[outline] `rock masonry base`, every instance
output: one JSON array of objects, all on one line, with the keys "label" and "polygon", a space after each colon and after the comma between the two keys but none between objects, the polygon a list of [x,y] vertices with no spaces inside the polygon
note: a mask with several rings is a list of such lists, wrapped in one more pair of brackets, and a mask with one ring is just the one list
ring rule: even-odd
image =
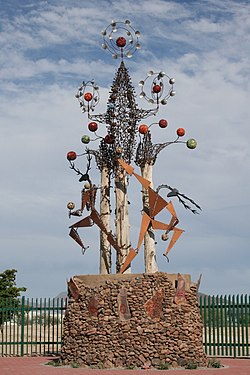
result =
[{"label": "rock masonry base", "polygon": [[112,368],[121,367],[126,368],[137,367],[141,368],[160,367],[168,364],[174,367],[179,366],[184,366],[191,362],[195,362],[198,366],[207,366],[207,359],[204,353],[202,336],[203,328],[197,298],[197,284],[191,284],[190,275],[176,275],[158,272],[154,274],[82,275],[73,277],[69,283],[69,302],[64,319],[63,336],[63,343],[61,353],[61,360],[66,364],[75,362],[82,366],[88,366],[98,368]]}]

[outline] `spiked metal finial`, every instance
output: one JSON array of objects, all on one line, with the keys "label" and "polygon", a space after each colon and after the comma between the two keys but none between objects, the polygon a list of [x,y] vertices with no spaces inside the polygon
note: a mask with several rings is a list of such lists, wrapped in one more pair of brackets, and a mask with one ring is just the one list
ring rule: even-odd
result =
[{"label": "spiked metal finial", "polygon": [[140,32],[136,30],[131,26],[131,23],[128,19],[124,22],[117,22],[112,20],[111,24],[107,26],[107,28],[102,31],[103,40],[102,49],[108,49],[109,52],[111,52],[113,58],[116,59],[119,57],[124,58],[124,57],[131,58],[136,50],[142,48],[139,42]]},{"label": "spiked metal finial", "polygon": [[98,104],[99,100],[99,87],[94,84],[94,81],[90,81],[86,82],[83,81],[82,85],[79,88],[76,95],[75,96],[78,100],[83,113],[87,111],[89,114],[89,112],[94,110],[95,106]]},{"label": "spiked metal finial", "polygon": [[[141,98],[145,98],[150,104],[156,104],[158,105],[160,103],[164,105],[167,104],[167,101],[170,96],[174,96],[175,95],[175,91],[173,90],[173,86],[175,82],[175,78],[170,78],[166,73],[162,71],[158,73],[154,73],[151,69],[147,74],[147,77],[139,82],[139,86],[141,86],[141,91],[140,96]],[[166,93],[164,85],[164,81],[167,76],[168,82],[167,82],[170,86],[170,87]],[[150,94],[147,95],[146,91],[150,91]],[[145,86],[147,85],[148,87]]]}]

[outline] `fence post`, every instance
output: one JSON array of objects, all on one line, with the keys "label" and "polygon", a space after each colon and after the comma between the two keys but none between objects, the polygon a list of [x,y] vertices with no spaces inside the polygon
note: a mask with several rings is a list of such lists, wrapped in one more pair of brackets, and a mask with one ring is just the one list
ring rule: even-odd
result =
[{"label": "fence post", "polygon": [[24,333],[25,317],[25,297],[23,296],[21,300],[21,344],[20,342],[21,346],[21,353],[20,351],[21,356],[24,356]]}]

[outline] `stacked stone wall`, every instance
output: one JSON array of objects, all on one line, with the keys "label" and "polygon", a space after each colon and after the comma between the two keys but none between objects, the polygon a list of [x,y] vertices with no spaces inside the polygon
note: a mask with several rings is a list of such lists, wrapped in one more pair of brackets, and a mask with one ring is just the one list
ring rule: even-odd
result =
[{"label": "stacked stone wall", "polygon": [[[197,285],[192,285],[185,288],[185,279],[180,277],[175,289],[175,284],[166,273],[158,273],[154,274],[124,275],[109,275],[105,278],[91,275],[89,284],[88,277],[73,277],[74,288],[70,287],[70,298],[64,319],[63,342],[61,357],[65,364],[76,362],[80,365],[101,368],[123,367],[127,368],[136,367],[142,368],[159,367],[168,364],[174,367],[181,366],[194,362],[201,366],[207,366],[207,359],[203,351],[202,326],[197,298]],[[181,279],[183,288],[178,290],[178,283]]]}]

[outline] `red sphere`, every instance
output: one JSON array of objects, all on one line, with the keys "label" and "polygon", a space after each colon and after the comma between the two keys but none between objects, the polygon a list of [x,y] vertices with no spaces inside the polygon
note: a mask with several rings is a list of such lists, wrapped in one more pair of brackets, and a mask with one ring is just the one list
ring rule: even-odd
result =
[{"label": "red sphere", "polygon": [[161,90],[161,86],[159,85],[154,85],[153,88],[153,92],[155,93],[159,93]]},{"label": "red sphere", "polygon": [[84,94],[84,99],[89,102],[90,101],[92,100],[93,96],[90,92],[88,92]]},{"label": "red sphere", "polygon": [[114,141],[113,137],[109,134],[107,134],[104,139],[104,142],[108,144],[110,144],[114,143]]},{"label": "red sphere", "polygon": [[121,47],[125,47],[126,43],[126,39],[123,37],[118,37],[116,41],[117,46],[123,48]]},{"label": "red sphere", "polygon": [[69,151],[67,154],[67,159],[70,161],[72,161],[76,159],[77,157],[77,156],[76,152],[72,151]]},{"label": "red sphere", "polygon": [[91,132],[95,132],[98,128],[98,124],[95,122],[91,122],[88,124],[88,128]]},{"label": "red sphere", "polygon": [[178,128],[177,131],[176,130],[178,136],[181,137],[185,135],[185,129],[183,128]]},{"label": "red sphere", "polygon": [[145,124],[143,124],[139,126],[139,132],[142,134],[146,134],[148,131],[148,126]]},{"label": "red sphere", "polygon": [[168,125],[168,121],[165,119],[161,119],[159,122],[160,129],[161,128],[166,128]]}]

